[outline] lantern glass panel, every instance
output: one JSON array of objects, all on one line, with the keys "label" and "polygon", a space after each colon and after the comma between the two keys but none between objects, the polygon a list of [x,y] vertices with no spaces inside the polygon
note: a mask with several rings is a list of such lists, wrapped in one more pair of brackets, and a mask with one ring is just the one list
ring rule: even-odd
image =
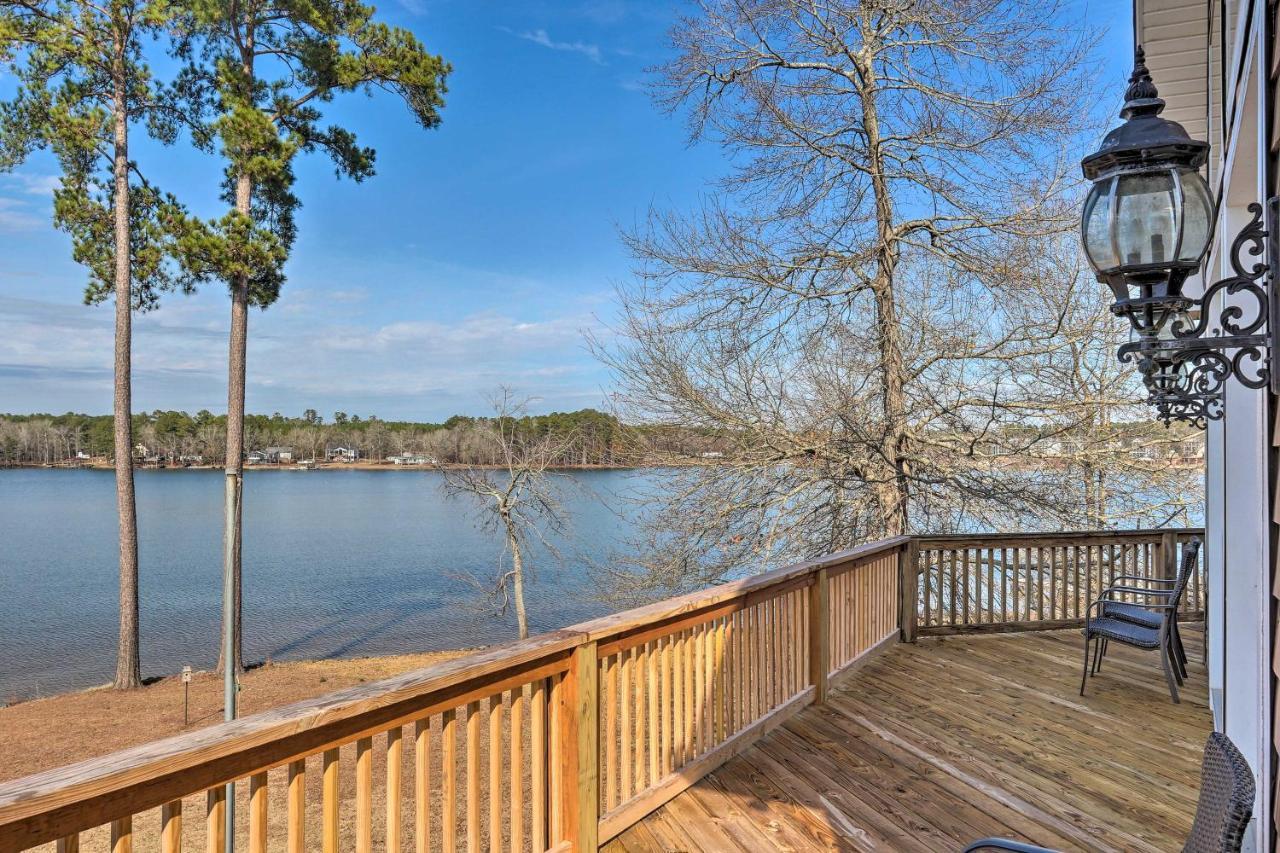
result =
[{"label": "lantern glass panel", "polygon": [[1172,262],[1177,240],[1177,190],[1172,171],[1156,173],[1139,173],[1120,176],[1117,188],[1116,223],[1116,239],[1121,262],[1126,265],[1165,264]]},{"label": "lantern glass panel", "polygon": [[1082,221],[1083,242],[1089,261],[1096,270],[1100,271],[1116,267],[1120,262],[1114,251],[1110,230],[1111,220],[1110,194],[1116,178],[1095,182],[1086,199]]},{"label": "lantern glass panel", "polygon": [[1197,171],[1185,171],[1180,174],[1184,194],[1183,215],[1183,234],[1179,260],[1193,263],[1199,261],[1207,249],[1213,228],[1214,216],[1213,203],[1209,189],[1203,177]]}]

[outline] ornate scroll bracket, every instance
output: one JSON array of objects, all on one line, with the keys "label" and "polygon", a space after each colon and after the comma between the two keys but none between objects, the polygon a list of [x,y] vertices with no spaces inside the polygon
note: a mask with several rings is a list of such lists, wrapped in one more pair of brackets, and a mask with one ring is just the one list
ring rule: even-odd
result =
[{"label": "ornate scroll bracket", "polygon": [[[1252,390],[1270,387],[1273,393],[1280,393],[1280,347],[1276,346],[1275,335],[1280,329],[1280,298],[1276,295],[1280,237],[1276,234],[1280,215],[1280,197],[1272,197],[1264,206],[1255,202],[1247,207],[1252,216],[1233,241],[1229,258],[1232,274],[1210,285],[1195,303],[1199,316],[1170,313],[1168,319],[1143,337],[1118,348],[1121,363],[1135,362],[1148,391],[1148,403],[1157,409],[1158,417],[1167,425],[1174,420],[1187,421],[1201,428],[1224,415],[1223,388],[1231,377]],[[1245,305],[1223,305],[1214,317],[1212,309],[1215,299],[1241,295],[1252,297]]]}]

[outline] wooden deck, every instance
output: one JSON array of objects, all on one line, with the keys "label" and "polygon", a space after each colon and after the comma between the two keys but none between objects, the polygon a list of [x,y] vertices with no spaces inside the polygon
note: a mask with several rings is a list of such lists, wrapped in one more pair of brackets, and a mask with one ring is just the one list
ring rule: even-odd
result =
[{"label": "wooden deck", "polygon": [[604,847],[607,851],[838,850],[950,851],[987,834],[1009,836],[1064,850],[1162,851],[1180,849],[1194,812],[1201,749],[1211,726],[1199,631],[1183,630],[1193,662],[1181,706],[1170,702],[1155,655],[1114,645],[1101,675],[1090,679],[1087,697],[1077,696],[1083,653],[1078,630],[922,639],[917,645],[894,645],[834,687],[825,706],[809,708]]}]

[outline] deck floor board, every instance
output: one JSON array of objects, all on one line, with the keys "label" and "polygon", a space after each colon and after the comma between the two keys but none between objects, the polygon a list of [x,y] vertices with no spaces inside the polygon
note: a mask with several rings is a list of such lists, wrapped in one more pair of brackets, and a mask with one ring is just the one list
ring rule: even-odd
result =
[{"label": "deck floor board", "polygon": [[827,705],[807,709],[605,846],[607,851],[938,851],[959,849],[968,841],[988,834],[1012,837],[1064,850],[1158,851],[1180,848],[1189,829],[1198,788],[1200,750],[1211,727],[1199,631],[1186,629],[1183,634],[1192,663],[1180,706],[1170,703],[1156,655],[1113,645],[1100,675],[1090,679],[1087,697],[1077,695],[1083,656],[1079,631],[925,638],[916,645],[893,646],[832,688]]}]

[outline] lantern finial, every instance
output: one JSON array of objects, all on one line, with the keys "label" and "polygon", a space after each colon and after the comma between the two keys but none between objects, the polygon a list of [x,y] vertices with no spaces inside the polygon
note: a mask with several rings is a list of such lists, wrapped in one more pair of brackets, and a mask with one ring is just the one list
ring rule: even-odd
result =
[{"label": "lantern finial", "polygon": [[1145,64],[1145,50],[1138,45],[1135,50],[1134,68],[1129,79],[1129,84],[1125,94],[1125,103],[1120,113],[1121,117],[1127,119],[1134,116],[1145,115],[1157,115],[1165,108],[1165,100],[1158,98],[1158,92],[1150,73]]}]

